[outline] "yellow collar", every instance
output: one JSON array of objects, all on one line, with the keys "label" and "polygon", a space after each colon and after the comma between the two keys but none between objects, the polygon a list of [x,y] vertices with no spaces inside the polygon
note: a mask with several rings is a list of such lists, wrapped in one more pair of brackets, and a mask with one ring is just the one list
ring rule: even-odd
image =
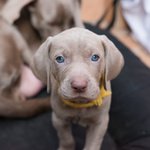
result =
[{"label": "yellow collar", "polygon": [[91,101],[87,103],[78,103],[67,100],[63,100],[63,102],[64,104],[69,106],[73,108],[87,108],[95,106],[100,107],[102,104],[104,98],[110,95],[111,95],[111,91],[109,91],[105,90],[104,86],[104,82],[102,80],[102,83],[100,87],[100,94],[97,99]]}]

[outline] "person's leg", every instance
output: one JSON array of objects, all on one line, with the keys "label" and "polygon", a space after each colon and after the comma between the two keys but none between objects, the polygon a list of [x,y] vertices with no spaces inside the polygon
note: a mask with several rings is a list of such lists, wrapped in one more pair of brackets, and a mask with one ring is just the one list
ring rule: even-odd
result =
[{"label": "person's leg", "polygon": [[[125,60],[125,65],[122,72],[121,73],[116,79],[112,81],[112,103],[110,112],[110,116],[109,131],[114,139],[118,145],[120,150],[121,150],[121,146],[129,150],[132,149],[136,149],[130,146],[135,144],[138,150],[146,150],[150,149],[150,93],[150,69],[143,65],[139,59],[131,53],[131,51],[109,33],[106,31],[102,31],[97,28],[93,27],[89,25],[86,25],[87,28],[92,31],[97,33],[98,34],[103,34],[107,35],[109,39],[113,41],[113,42],[119,49],[123,55]],[[141,140],[136,143],[136,139],[140,139]],[[146,145],[144,149],[143,145],[146,144]]]}]

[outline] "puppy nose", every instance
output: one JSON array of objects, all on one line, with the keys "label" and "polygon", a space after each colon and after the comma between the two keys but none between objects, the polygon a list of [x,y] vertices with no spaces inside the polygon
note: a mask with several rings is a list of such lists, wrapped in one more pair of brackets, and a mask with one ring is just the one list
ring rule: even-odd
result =
[{"label": "puppy nose", "polygon": [[74,79],[71,83],[72,90],[73,89],[75,90],[73,91],[80,93],[85,92],[86,89],[88,84],[87,80],[83,79],[79,79],[78,78]]}]

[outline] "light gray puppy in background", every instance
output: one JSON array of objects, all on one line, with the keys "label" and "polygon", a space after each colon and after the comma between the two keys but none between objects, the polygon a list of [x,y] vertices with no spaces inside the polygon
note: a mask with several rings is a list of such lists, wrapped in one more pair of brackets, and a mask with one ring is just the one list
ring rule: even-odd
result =
[{"label": "light gray puppy in background", "polygon": [[53,124],[57,131],[59,139],[59,150],[75,150],[75,143],[72,135],[70,123],[74,122],[78,123],[87,127],[87,131],[85,143],[84,150],[99,150],[105,134],[109,120],[109,110],[111,99],[110,90],[110,81],[116,77],[120,72],[124,64],[124,60],[122,55],[113,43],[105,36],[101,36],[83,28],[73,28],[65,31],[53,37],[49,37],[40,47],[37,51],[33,59],[32,67],[35,74],[39,79],[46,83],[50,91],[50,95],[51,105],[53,111],[52,118]]},{"label": "light gray puppy in background", "polygon": [[35,0],[35,3],[30,7],[31,15],[31,21],[33,25],[40,33],[40,34],[42,37],[44,39],[51,35],[52,36],[57,34],[66,29],[68,29],[72,27],[83,27],[83,24],[80,17],[80,0]]},{"label": "light gray puppy in background", "polygon": [[37,47],[49,36],[52,36],[57,34],[64,30],[68,29],[72,27],[84,27],[80,15],[80,0],[34,0],[34,1],[30,3],[25,7],[22,10],[21,16],[19,18],[15,23],[15,24],[26,40],[30,47],[36,51]]}]

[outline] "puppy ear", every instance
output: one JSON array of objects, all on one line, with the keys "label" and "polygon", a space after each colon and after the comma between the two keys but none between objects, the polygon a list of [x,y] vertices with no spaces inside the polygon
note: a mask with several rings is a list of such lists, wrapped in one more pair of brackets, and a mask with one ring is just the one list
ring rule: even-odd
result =
[{"label": "puppy ear", "polygon": [[120,72],[123,67],[124,63],[124,59],[122,55],[115,45],[104,35],[103,35],[101,36],[100,37],[102,42],[103,48],[104,46],[105,58],[105,78],[107,81],[110,80],[114,79]]},{"label": "puppy ear", "polygon": [[51,45],[52,37],[48,37],[48,38],[39,48],[33,57],[32,64],[31,66],[34,73],[40,80],[46,84],[47,84],[47,89],[49,93],[50,89],[50,70],[51,72],[50,63],[49,54]]}]

